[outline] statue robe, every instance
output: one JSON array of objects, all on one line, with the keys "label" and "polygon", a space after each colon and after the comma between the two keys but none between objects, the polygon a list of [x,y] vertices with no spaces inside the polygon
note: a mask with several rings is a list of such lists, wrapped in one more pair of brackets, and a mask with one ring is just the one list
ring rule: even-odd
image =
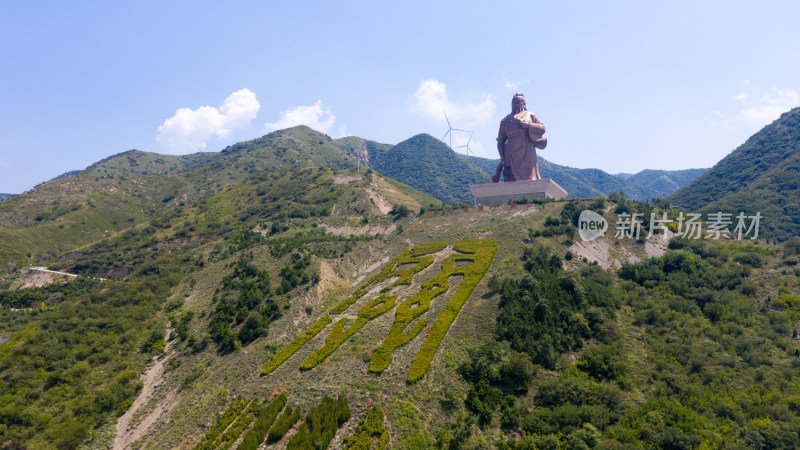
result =
[{"label": "statue robe", "polygon": [[500,156],[504,163],[504,181],[539,180],[541,176],[539,171],[536,148],[543,149],[547,146],[547,139],[542,137],[545,130],[544,126],[535,114],[525,111],[528,116],[526,122],[538,125],[527,129],[523,128],[519,120],[515,118],[514,114],[509,114],[501,122],[497,140],[499,144]]}]

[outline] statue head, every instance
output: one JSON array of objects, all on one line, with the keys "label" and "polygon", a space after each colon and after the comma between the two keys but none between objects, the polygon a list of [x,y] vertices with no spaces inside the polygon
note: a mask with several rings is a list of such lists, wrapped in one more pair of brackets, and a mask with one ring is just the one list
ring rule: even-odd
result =
[{"label": "statue head", "polygon": [[523,111],[527,111],[526,107],[525,98],[523,94],[517,92],[512,99],[512,114],[517,114]]}]

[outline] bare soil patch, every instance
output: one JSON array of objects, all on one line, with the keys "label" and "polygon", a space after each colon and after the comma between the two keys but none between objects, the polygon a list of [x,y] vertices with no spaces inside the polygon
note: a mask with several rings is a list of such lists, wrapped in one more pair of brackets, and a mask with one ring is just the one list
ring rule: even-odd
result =
[{"label": "bare soil patch", "polygon": [[153,409],[136,425],[131,424],[134,415],[146,405],[153,397],[156,391],[160,386],[159,382],[163,379],[165,363],[169,360],[172,342],[166,342],[165,355],[157,359],[145,372],[142,376],[143,388],[139,395],[131,406],[118,420],[116,426],[116,434],[113,446],[114,450],[130,448],[133,443],[140,439],[153,424],[163,419],[176,403],[177,392],[173,391],[167,394],[166,398]]},{"label": "bare soil patch", "polygon": [[31,271],[30,275],[27,276],[22,285],[21,288],[31,288],[42,287],[50,284],[54,282],[57,275],[52,273],[37,271]]},{"label": "bare soil patch", "polygon": [[334,184],[347,184],[353,181],[358,181],[362,179],[362,177],[360,176],[338,176],[334,178]]},{"label": "bare soil patch", "polygon": [[368,188],[366,191],[373,202],[378,209],[381,214],[387,214],[392,211],[394,205],[381,195],[373,190]]},{"label": "bare soil patch", "polygon": [[610,268],[611,264],[609,254],[609,245],[607,241],[599,239],[586,242],[582,241],[574,243],[570,250],[580,258],[586,258],[588,261],[592,262],[596,261],[600,266],[606,269]]},{"label": "bare soil patch", "polygon": [[396,230],[396,223],[393,223],[387,227],[380,226],[380,225],[371,226],[366,225],[362,227],[343,226],[337,227],[319,223],[318,226],[324,228],[329,233],[342,236],[347,235],[365,235],[390,234]]}]

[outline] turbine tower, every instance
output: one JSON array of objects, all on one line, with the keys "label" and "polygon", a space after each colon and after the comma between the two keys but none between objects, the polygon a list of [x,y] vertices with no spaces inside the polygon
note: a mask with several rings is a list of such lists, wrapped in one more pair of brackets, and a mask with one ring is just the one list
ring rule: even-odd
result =
[{"label": "turbine tower", "polygon": [[472,133],[471,131],[453,128],[450,123],[448,118],[446,114],[447,113],[443,111],[448,127],[448,129],[441,139],[445,143],[444,139],[449,135],[449,144],[448,144],[451,149],[453,149],[452,143],[452,139],[453,131],[467,132]]},{"label": "turbine tower", "polygon": [[466,144],[464,145],[458,146],[454,148],[466,148],[468,154],[472,154],[473,156],[475,155],[474,153],[469,146],[473,132],[469,132],[470,134],[469,138]]}]

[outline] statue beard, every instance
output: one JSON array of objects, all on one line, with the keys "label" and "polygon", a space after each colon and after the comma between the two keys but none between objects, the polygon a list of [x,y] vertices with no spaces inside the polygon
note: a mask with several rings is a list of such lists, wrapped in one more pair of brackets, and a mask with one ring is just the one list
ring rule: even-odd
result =
[{"label": "statue beard", "polygon": [[521,122],[527,122],[529,117],[527,109],[523,104],[518,106],[514,106],[512,112],[514,119],[515,119]]}]

